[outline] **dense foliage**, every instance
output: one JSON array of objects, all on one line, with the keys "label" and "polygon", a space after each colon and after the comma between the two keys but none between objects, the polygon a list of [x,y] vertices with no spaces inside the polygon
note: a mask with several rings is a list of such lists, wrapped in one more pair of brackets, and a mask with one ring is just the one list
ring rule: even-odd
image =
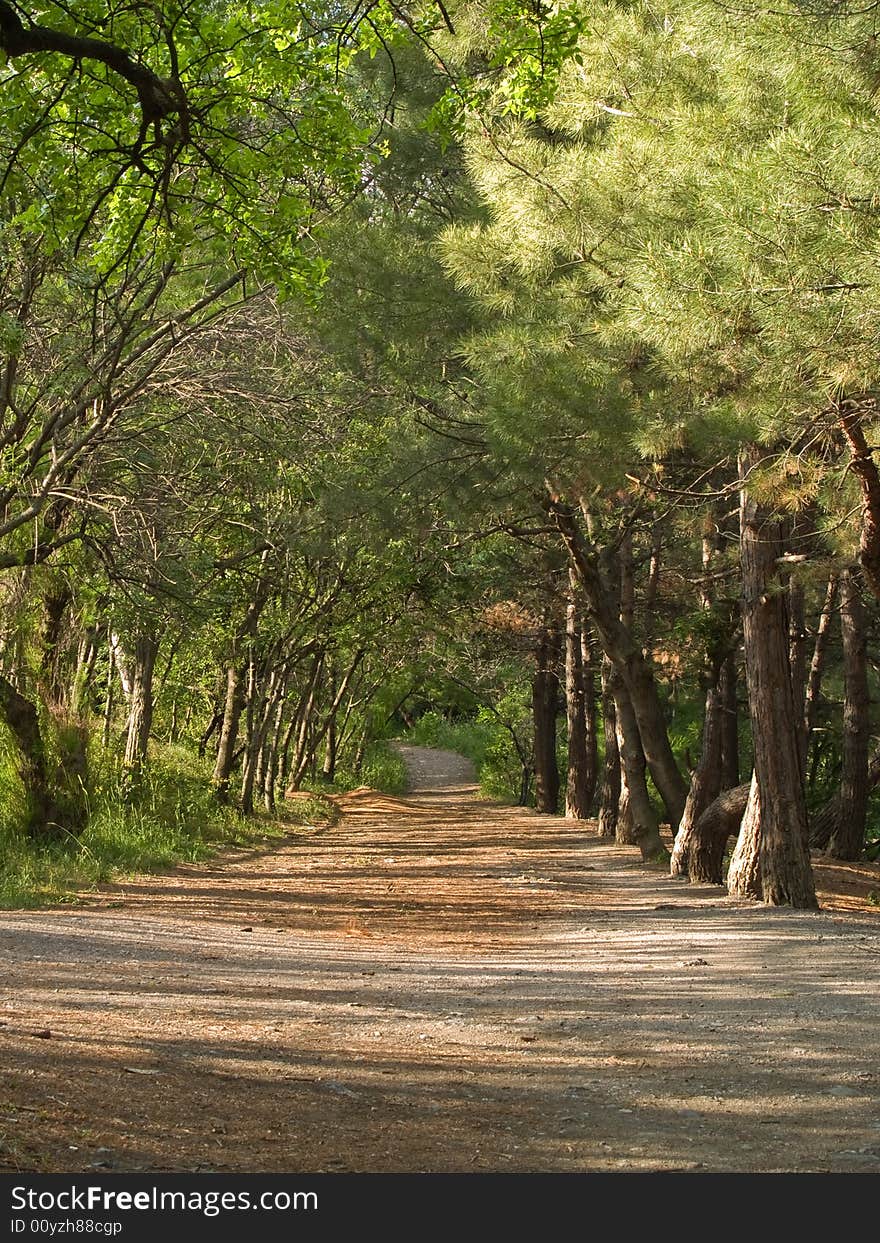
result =
[{"label": "dense foliage", "polygon": [[73,859],[75,882],[197,854],[204,838],[234,834],[259,810],[274,824],[284,792],[372,783],[400,789],[403,774],[384,741],[399,733],[471,754],[488,794],[586,818],[656,860],[676,833],[672,870],[719,882],[728,839],[739,834],[729,884],[768,901],[812,905],[808,845],[855,859],[879,836],[867,802],[880,770],[870,745],[878,670],[872,656],[880,591],[880,479],[873,459],[878,377],[878,54],[871,10],[750,5],[745,13],[696,0],[668,5],[464,0],[457,4],[214,3],[208,0],[0,3],[0,634],[4,901],[20,902]]}]

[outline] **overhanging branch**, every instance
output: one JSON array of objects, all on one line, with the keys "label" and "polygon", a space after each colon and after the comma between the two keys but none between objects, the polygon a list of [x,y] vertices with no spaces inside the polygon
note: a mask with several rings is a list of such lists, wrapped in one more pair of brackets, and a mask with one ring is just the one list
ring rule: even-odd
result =
[{"label": "overhanging branch", "polygon": [[150,124],[157,124],[169,116],[182,113],[185,107],[180,87],[173,81],[163,79],[147,67],[139,63],[124,49],[105,40],[69,34],[34,23],[24,24],[14,6],[6,0],[0,0],[0,48],[10,59],[33,54],[55,53],[75,61],[92,60],[103,64],[135,88],[142,114],[143,133]]}]

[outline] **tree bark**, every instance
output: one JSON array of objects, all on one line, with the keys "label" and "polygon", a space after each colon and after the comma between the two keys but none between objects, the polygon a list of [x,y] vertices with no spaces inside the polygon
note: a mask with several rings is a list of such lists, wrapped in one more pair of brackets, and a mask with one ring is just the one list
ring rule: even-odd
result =
[{"label": "tree bark", "polygon": [[156,658],[159,650],[159,641],[149,634],[143,633],[137,635],[131,669],[131,695],[123,761],[124,783],[127,796],[132,794],[140,781],[146,761],[154,708],[153,691],[153,676]]},{"label": "tree bark", "polygon": [[[627,834],[628,843],[637,845],[645,862],[667,858],[667,853],[660,836],[658,818],[649,797],[646,780],[647,769],[644,752],[639,737],[637,720],[626,689],[621,680],[616,679],[614,690],[621,764],[629,798],[629,814],[632,823]],[[619,818],[617,840],[621,841],[621,824]]]},{"label": "tree bark", "polygon": [[14,739],[17,751],[17,771],[23,785],[27,802],[26,831],[33,839],[45,839],[60,835],[64,827],[58,823],[58,810],[52,787],[37,707],[16,689],[4,676],[0,675],[0,716]]},{"label": "tree bark", "polygon": [[795,710],[789,664],[789,632],[785,593],[778,578],[778,565],[782,552],[780,522],[752,498],[748,486],[748,471],[760,462],[761,453],[755,445],[743,451],[740,458],[741,496],[740,500],[743,628],[759,813],[761,892],[764,903],[815,910],[817,903],[808,847],[808,830],[798,723],[802,709]]},{"label": "tree bark", "polygon": [[335,777],[337,758],[337,730],[335,718],[330,721],[325,740],[323,761],[321,771],[321,779],[328,783],[332,783]]},{"label": "tree bark", "polygon": [[241,714],[244,703],[243,672],[239,666],[231,663],[227,668],[225,701],[215,765],[212,779],[215,796],[218,803],[225,805],[229,803],[229,791]]},{"label": "tree bark", "polygon": [[823,607],[819,617],[805,695],[802,740],[805,768],[809,745],[815,725],[819,702],[832,620],[838,593],[839,575],[835,572],[829,575]]},{"label": "tree bark", "polygon": [[652,777],[664,803],[670,823],[679,824],[687,795],[687,786],[678,768],[669,740],[666,720],[651,668],[629,628],[620,620],[617,591],[607,582],[596,551],[584,536],[571,509],[552,497],[548,501],[548,509],[563,539],[583,590],[590,618],[606,655],[612,660],[626,687],[637,721],[642,744]]},{"label": "tree bark", "polygon": [[867,666],[867,639],[865,615],[858,581],[851,570],[845,570],[840,578],[840,622],[843,648],[844,680],[843,754],[838,817],[827,851],[830,856],[844,860],[858,860],[864,847],[868,795],[869,697]]},{"label": "tree bark", "polygon": [[532,711],[534,732],[535,782],[536,811],[545,814],[558,813],[560,783],[556,752],[556,731],[559,696],[558,661],[558,638],[552,625],[546,624],[542,627],[535,659],[535,668],[532,681]]},{"label": "tree bark", "polygon": [[763,897],[761,867],[761,820],[760,797],[756,777],[753,773],[737,839],[728,871],[727,884],[729,895],[760,899]]},{"label": "tree bark", "polygon": [[684,814],[676,834],[670,864],[670,875],[675,876],[690,875],[690,857],[692,849],[699,838],[697,826],[704,812],[717,799],[721,786],[721,752],[723,707],[720,689],[716,686],[711,686],[706,694],[701,756],[693,775]]},{"label": "tree bark", "polygon": [[850,468],[858,480],[862,497],[862,511],[860,531],[859,560],[865,575],[867,585],[876,598],[880,599],[880,475],[873,457],[873,452],[866,439],[857,406],[851,402],[842,402],[840,409],[841,427],[851,452]]},{"label": "tree bark", "polygon": [[595,788],[595,733],[588,730],[586,680],[591,671],[584,669],[584,638],[576,602],[572,599],[568,604],[566,614],[565,655],[565,687],[568,747],[568,757],[566,791],[566,817],[582,820],[590,816]]},{"label": "tree bark", "polygon": [[43,599],[43,618],[40,633],[41,659],[41,681],[49,703],[59,708],[64,702],[64,678],[62,668],[64,657],[62,639],[65,615],[72,600],[72,592],[67,582],[57,582],[49,589]]},{"label": "tree bark", "polygon": [[723,862],[727,841],[739,833],[748,802],[751,785],[745,784],[722,792],[704,811],[695,825],[688,853],[688,875],[691,883],[723,884]]},{"label": "tree bark", "polygon": [[798,732],[799,748],[801,756],[801,772],[805,772],[806,749],[805,726],[805,709],[807,678],[807,637],[805,619],[804,593],[802,584],[792,574],[788,586],[789,632],[789,665],[795,714],[795,725]]},{"label": "tree bark", "polygon": [[606,838],[615,838],[618,819],[621,790],[621,769],[617,736],[616,713],[613,689],[613,666],[607,657],[603,657],[601,672],[603,727],[604,741],[603,775],[598,822],[599,835]]}]

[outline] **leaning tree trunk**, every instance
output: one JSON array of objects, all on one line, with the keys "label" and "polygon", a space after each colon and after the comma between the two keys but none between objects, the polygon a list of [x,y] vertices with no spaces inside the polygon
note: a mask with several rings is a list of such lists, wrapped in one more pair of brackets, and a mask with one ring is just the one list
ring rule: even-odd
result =
[{"label": "leaning tree trunk", "polygon": [[256,662],[252,659],[249,665],[247,691],[247,735],[243,753],[241,791],[239,805],[242,814],[249,816],[254,813],[254,797],[259,757],[262,752],[271,705],[272,678],[268,687],[264,686]]},{"label": "leaning tree trunk", "polygon": [[690,875],[690,854],[697,838],[697,825],[704,812],[718,796],[721,785],[721,755],[723,707],[720,689],[713,685],[706,693],[706,697],[701,756],[693,775],[684,814],[676,834],[670,864],[670,875],[675,876]]},{"label": "leaning tree trunk", "polygon": [[557,666],[557,637],[552,627],[545,625],[542,629],[536,654],[536,663],[532,681],[532,710],[534,731],[535,783],[536,810],[544,814],[557,814],[559,802],[559,775],[556,752],[556,727],[559,693]]},{"label": "leaning tree trunk", "polygon": [[620,619],[617,591],[605,580],[596,551],[583,535],[572,509],[552,497],[547,500],[547,509],[554,520],[566,546],[586,599],[590,619],[605,652],[621,676],[637,719],[642,746],[655,785],[663,800],[670,823],[678,824],[682,816],[687,794],[687,786],[679,770],[670,744],[666,719],[651,667],[630,630]]},{"label": "leaning tree trunk", "polygon": [[0,717],[14,739],[17,752],[16,767],[24,788],[27,805],[25,827],[29,836],[35,839],[45,839],[58,836],[65,826],[60,825],[37,709],[35,705],[18,691],[4,676],[0,675]]},{"label": "leaning tree trunk", "polygon": [[812,909],[817,906],[808,846],[808,831],[799,732],[800,704],[796,713],[789,667],[789,631],[785,593],[779,581],[778,564],[783,551],[779,521],[753,499],[748,487],[748,471],[760,463],[760,450],[753,445],[741,453],[741,557],[743,584],[743,629],[759,814],[761,894],[764,903]]},{"label": "leaning tree trunk", "polygon": [[729,895],[760,899],[763,897],[761,863],[761,818],[760,797],[756,777],[753,773],[737,838],[728,871],[727,886]]},{"label": "leaning tree trunk", "polygon": [[843,751],[838,818],[826,852],[831,856],[844,860],[854,860],[860,857],[864,846],[868,793],[869,715],[870,711],[867,669],[867,639],[864,609],[858,582],[852,571],[846,570],[840,578],[840,620],[843,653],[845,693],[843,727]]},{"label": "leaning tree trunk", "polygon": [[307,686],[304,691],[297,709],[294,752],[293,759],[288,770],[286,785],[288,793],[295,793],[305,773],[308,762],[308,738],[324,667],[324,654],[319,652],[315,655]]},{"label": "leaning tree trunk", "polygon": [[613,666],[605,656],[602,661],[601,675],[604,746],[603,774],[598,821],[599,836],[612,839],[616,836],[621,790],[621,769],[617,735],[616,713],[613,689]]},{"label": "leaning tree trunk", "polygon": [[805,694],[802,739],[804,762],[805,766],[811,738],[815,725],[819,702],[832,620],[836,605],[839,582],[839,575],[835,572],[829,576],[822,610],[819,617]]},{"label": "leaning tree trunk", "polygon": [[748,803],[751,785],[745,784],[722,792],[704,811],[695,824],[688,849],[688,876],[692,883],[724,884],[723,861],[729,837],[738,835]]},{"label": "leaning tree trunk", "polygon": [[309,728],[312,723],[310,718],[305,719],[307,734],[307,745],[290,785],[291,792],[297,790],[310,766],[314,775],[317,752],[329,730],[336,720],[340,709],[360,665],[366,653],[364,649],[358,649],[344,676],[338,686],[322,723],[309,733]]},{"label": "leaning tree trunk", "polygon": [[621,762],[629,798],[629,814],[631,818],[630,841],[638,846],[643,859],[648,862],[667,858],[667,853],[660,836],[658,819],[648,793],[646,778],[647,769],[644,752],[641,745],[636,716],[625,687],[619,682],[615,688],[615,701]]},{"label": "leaning tree trunk", "polygon": [[271,734],[264,747],[264,751],[260,790],[264,809],[271,814],[276,810],[276,796],[275,791],[278,775],[280,750],[286,701],[284,694],[279,698],[275,711],[275,718]]},{"label": "leaning tree trunk", "polygon": [[215,796],[218,803],[225,806],[229,801],[230,782],[235,760],[236,745],[241,715],[244,704],[243,672],[239,665],[230,663],[227,668],[225,700],[215,765],[212,779]]}]

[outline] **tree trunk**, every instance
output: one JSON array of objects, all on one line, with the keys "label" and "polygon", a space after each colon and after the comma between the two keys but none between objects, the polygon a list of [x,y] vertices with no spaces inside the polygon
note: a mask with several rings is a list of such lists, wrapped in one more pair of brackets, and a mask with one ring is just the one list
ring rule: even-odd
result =
[{"label": "tree trunk", "polygon": [[559,775],[556,752],[556,731],[559,691],[557,668],[558,645],[557,636],[551,625],[543,625],[536,654],[536,663],[532,681],[532,711],[534,732],[535,786],[536,809],[542,814],[557,814],[559,805]]},{"label": "tree trunk", "polygon": [[335,718],[333,718],[328,727],[325,742],[324,755],[321,773],[322,780],[328,783],[332,783],[335,777],[337,758],[337,731]]},{"label": "tree trunk", "polygon": [[585,618],[581,618],[581,662],[584,696],[584,718],[586,730],[586,780],[588,796],[588,803],[591,809],[595,802],[598,779],[598,750],[595,658],[591,638]]},{"label": "tree trunk", "polygon": [[789,663],[795,718],[795,725],[798,732],[799,749],[801,757],[801,773],[805,772],[806,749],[805,722],[805,708],[807,677],[807,637],[805,619],[804,593],[802,584],[793,576],[789,579],[788,590],[789,630]]},{"label": "tree trunk", "polygon": [[275,789],[279,768],[279,750],[281,742],[285,704],[285,699],[283,695],[279,700],[276,710],[274,728],[265,754],[262,784],[262,793],[264,809],[272,814],[276,809]]},{"label": "tree trunk", "polygon": [[200,737],[198,745],[198,754],[200,759],[204,759],[206,752],[208,743],[216,730],[221,724],[223,720],[224,714],[221,709],[215,709],[208,726]]},{"label": "tree trunk", "polygon": [[243,676],[241,668],[235,664],[227,666],[225,704],[215,765],[212,779],[216,801],[222,805],[229,804],[229,787],[234,764],[235,751],[241,714],[244,701]]},{"label": "tree trunk", "polygon": [[612,839],[616,836],[621,790],[621,768],[617,738],[616,715],[613,690],[613,667],[608,658],[604,656],[601,670],[604,747],[603,774],[598,821],[599,836]]},{"label": "tree trunk", "polygon": [[688,853],[688,875],[691,883],[723,884],[723,859],[728,839],[739,833],[748,802],[751,785],[747,784],[722,792],[704,811],[696,823],[690,841]]},{"label": "tree trunk", "polygon": [[58,823],[58,810],[52,787],[37,707],[0,674],[0,716],[12,735],[18,752],[16,768],[23,785],[27,802],[26,831],[33,839],[44,839],[59,836],[65,826]]},{"label": "tree trunk", "polygon": [[126,655],[122,647],[118,634],[111,630],[109,637],[110,648],[123,692],[126,705],[130,702],[133,692],[132,676]]},{"label": "tree trunk", "polygon": [[722,705],[721,736],[721,781],[722,789],[731,789],[740,785],[739,728],[737,687],[738,683],[738,673],[735,653],[731,652],[725,658],[721,671],[720,689]]},{"label": "tree trunk", "polygon": [[746,666],[759,808],[761,892],[764,903],[815,909],[817,905],[808,846],[808,834],[799,728],[802,704],[796,714],[789,667],[789,641],[786,595],[779,581],[777,565],[782,554],[780,523],[749,495],[747,472],[761,461],[761,453],[754,445],[741,453],[741,555],[743,586],[743,620]]},{"label": "tree trunk", "polygon": [[853,403],[843,402],[840,409],[841,426],[851,452],[850,468],[859,482],[862,498],[862,510],[860,530],[859,560],[865,575],[867,585],[876,598],[880,599],[880,473],[874,460],[872,447],[868,445],[857,406]]},{"label": "tree trunk", "polygon": [[41,658],[41,681],[49,703],[59,707],[64,701],[64,678],[62,668],[64,657],[62,638],[65,615],[72,599],[71,589],[66,582],[56,580],[55,584],[48,590],[43,600],[43,616],[40,634]]},{"label": "tree trunk", "polygon": [[318,729],[308,729],[311,723],[309,719],[305,721],[308,739],[305,751],[291,785],[292,790],[298,789],[307,769],[311,766],[312,776],[315,777],[316,759],[318,750],[328,731],[335,721],[340,708],[365,653],[365,649],[358,649],[352,662],[338,687],[322,723]]},{"label": "tree trunk", "polygon": [[[625,687],[619,680],[614,687],[621,765],[626,781],[626,786],[629,797],[629,813],[631,817],[631,841],[639,847],[643,859],[649,861],[667,858],[667,853],[660,837],[658,820],[648,793],[646,779],[646,761],[639,737],[637,720]],[[617,841],[619,841],[621,825],[619,820]]]},{"label": "tree trunk", "polygon": [[244,747],[240,801],[240,810],[246,817],[254,813],[254,793],[258,762],[264,741],[269,712],[269,697],[271,693],[271,680],[268,690],[263,686],[254,661],[249,662],[247,689],[247,735]]},{"label": "tree trunk", "polygon": [[606,655],[611,659],[622,678],[636,716],[642,745],[654,782],[663,800],[670,824],[679,824],[687,796],[687,786],[677,766],[669,740],[665,715],[650,666],[628,627],[620,620],[617,591],[606,582],[596,551],[586,540],[571,509],[552,498],[548,502],[548,509],[556,524],[565,543],[586,598],[589,615]]},{"label": "tree trunk", "polygon": [[139,634],[136,640],[131,672],[131,694],[123,765],[126,796],[131,795],[139,783],[146,760],[153,715],[153,674],[159,647],[158,640],[147,634]]},{"label": "tree trunk", "polygon": [[840,621],[843,651],[845,698],[844,704],[842,769],[838,817],[827,851],[830,856],[844,860],[858,860],[864,847],[868,795],[869,695],[867,671],[867,636],[864,610],[858,581],[851,570],[846,570],[840,578]]},{"label": "tree trunk", "polygon": [[737,839],[728,872],[727,883],[729,895],[762,899],[761,846],[761,819],[760,798],[756,777],[753,773]]},{"label": "tree trunk", "polygon": [[586,678],[583,661],[584,651],[583,637],[575,601],[571,600],[567,606],[565,644],[565,687],[568,745],[568,755],[566,793],[566,817],[582,820],[589,818],[595,787],[595,741],[594,734],[592,753],[589,746],[586,699]]},{"label": "tree trunk", "polygon": [[838,593],[839,575],[835,572],[829,576],[824,603],[819,617],[805,695],[802,740],[805,768],[808,750],[817,715],[832,620]]},{"label": "tree trunk", "polygon": [[102,730],[102,748],[105,752],[110,744],[110,738],[115,707],[114,701],[115,693],[115,658],[112,642],[108,647],[108,667],[105,688],[105,697]]},{"label": "tree trunk", "polygon": [[[811,823],[810,846],[819,849],[826,847],[837,827],[841,814],[841,793],[839,789],[835,794],[814,816]],[[876,751],[867,767],[866,786],[868,796],[880,782],[880,751]]]},{"label": "tree trunk", "polygon": [[292,793],[298,790],[308,762],[308,736],[324,663],[323,654],[319,653],[315,657],[312,670],[307,687],[302,696],[299,707],[293,760],[289,772],[287,783],[288,792]]},{"label": "tree trunk", "polygon": [[716,685],[707,690],[706,697],[701,755],[693,776],[684,813],[676,834],[670,864],[670,875],[675,876],[690,875],[690,855],[692,847],[697,837],[697,825],[704,812],[717,799],[721,786],[721,753],[723,706],[720,690]]}]

